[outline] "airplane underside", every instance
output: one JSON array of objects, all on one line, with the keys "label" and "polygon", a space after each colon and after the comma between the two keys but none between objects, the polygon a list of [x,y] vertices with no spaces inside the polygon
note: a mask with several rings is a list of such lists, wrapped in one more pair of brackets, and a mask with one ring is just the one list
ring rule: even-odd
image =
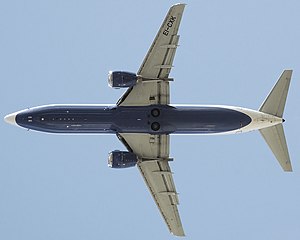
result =
[{"label": "airplane underside", "polygon": [[101,105],[48,105],[34,108],[22,111],[16,114],[15,119],[16,124],[24,128],[39,131],[53,133],[108,133],[112,134],[121,133],[175,134],[212,134],[230,132],[243,128],[251,123],[251,117],[240,111],[228,108],[224,106],[179,106],[161,105],[121,107],[109,105],[105,106]]},{"label": "airplane underside", "polygon": [[13,113],[5,116],[5,121],[11,124],[25,128],[43,132],[69,134],[115,134],[128,151],[122,151],[116,150],[109,153],[108,165],[113,168],[124,168],[137,166],[170,232],[177,236],[185,236],[178,209],[179,200],[169,163],[170,157],[170,134],[231,134],[247,132],[254,130],[259,130],[280,164],[284,171],[292,171],[288,149],[283,128],[283,114],[292,74],[292,70],[285,70],[258,111],[245,108],[228,106],[174,105],[170,105],[170,92],[169,83],[174,79],[169,76],[179,41],[178,32],[185,4],[175,4],[169,10],[152,44],[143,61],[139,70],[135,73],[120,71],[110,71],[108,77],[108,84],[113,88],[128,88],[115,105],[47,105],[28,109]]}]

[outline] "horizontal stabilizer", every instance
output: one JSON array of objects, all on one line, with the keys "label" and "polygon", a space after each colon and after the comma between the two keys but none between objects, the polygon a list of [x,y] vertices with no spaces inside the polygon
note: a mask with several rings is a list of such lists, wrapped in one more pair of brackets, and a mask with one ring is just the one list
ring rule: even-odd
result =
[{"label": "horizontal stabilizer", "polygon": [[267,113],[278,117],[282,118],[286,100],[289,87],[292,73],[292,70],[285,70],[282,74],[277,82],[263,103],[259,110],[261,112]]},{"label": "horizontal stabilizer", "polygon": [[292,168],[288,151],[287,145],[283,128],[283,124],[277,124],[277,125],[259,130],[265,140],[269,146],[275,156],[279,162],[284,171],[292,171]]}]

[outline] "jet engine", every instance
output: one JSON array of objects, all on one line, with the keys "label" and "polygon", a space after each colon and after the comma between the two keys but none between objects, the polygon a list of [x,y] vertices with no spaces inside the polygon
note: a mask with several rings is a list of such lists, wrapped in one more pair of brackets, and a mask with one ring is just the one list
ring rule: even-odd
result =
[{"label": "jet engine", "polygon": [[115,150],[109,153],[108,162],[108,166],[112,168],[123,168],[134,167],[136,164],[138,160],[137,156],[133,153],[131,152]]},{"label": "jet engine", "polygon": [[135,85],[137,81],[137,75],[134,73],[119,71],[110,71],[108,75],[108,83],[110,87],[115,88],[126,88],[131,87]]}]

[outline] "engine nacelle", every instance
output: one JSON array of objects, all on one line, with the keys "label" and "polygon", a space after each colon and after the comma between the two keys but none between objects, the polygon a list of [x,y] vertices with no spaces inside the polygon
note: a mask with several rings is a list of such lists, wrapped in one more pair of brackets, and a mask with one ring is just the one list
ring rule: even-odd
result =
[{"label": "engine nacelle", "polygon": [[136,83],[138,78],[136,74],[134,73],[119,71],[110,71],[108,75],[108,83],[110,87],[115,88],[126,88],[134,86]]},{"label": "engine nacelle", "polygon": [[138,160],[137,156],[133,153],[131,152],[115,150],[109,153],[108,162],[108,166],[112,168],[123,168],[134,167],[136,164]]}]

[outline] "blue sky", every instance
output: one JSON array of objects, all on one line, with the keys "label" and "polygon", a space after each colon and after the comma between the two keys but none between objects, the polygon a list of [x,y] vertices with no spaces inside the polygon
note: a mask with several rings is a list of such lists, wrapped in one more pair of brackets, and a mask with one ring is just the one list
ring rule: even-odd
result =
[{"label": "blue sky", "polygon": [[[285,129],[294,172],[284,173],[258,132],[227,136],[171,136],[171,156],[176,159],[171,164],[180,200],[179,208],[187,239],[300,239],[300,172],[299,123],[300,118],[299,99],[300,39],[299,22],[300,1],[270,1],[272,0],[230,1],[188,1],[180,29],[181,38],[171,75],[175,79],[171,87],[171,103],[216,104],[237,105],[254,109],[258,108],[284,69],[294,69],[291,86],[285,111]],[[107,167],[107,154],[112,150],[124,148],[114,135],[73,136],[44,134],[13,127],[0,120],[1,135],[0,172],[0,239],[12,240],[23,239],[172,239],[137,169],[114,170]],[[0,2],[0,48],[1,116],[29,107],[53,103],[115,103],[123,91],[110,89],[107,85],[107,74],[109,70],[137,71],[169,7],[176,2],[170,1],[69,1],[32,1],[13,0]]]}]

